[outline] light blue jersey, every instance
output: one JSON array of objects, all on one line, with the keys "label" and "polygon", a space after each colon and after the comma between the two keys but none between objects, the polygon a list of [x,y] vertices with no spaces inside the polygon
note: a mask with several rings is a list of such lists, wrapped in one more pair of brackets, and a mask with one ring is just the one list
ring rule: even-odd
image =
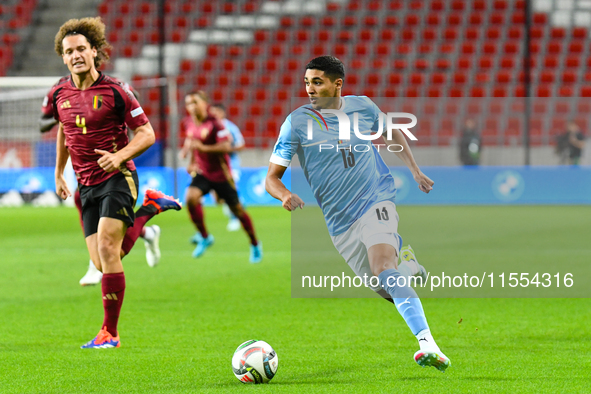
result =
[{"label": "light blue jersey", "polygon": [[[223,123],[225,127],[231,134],[233,138],[232,147],[237,148],[244,146],[245,142],[240,130],[236,124],[231,121],[227,119],[223,119]],[[236,152],[232,152],[229,154],[230,160],[230,164],[232,169],[238,171],[240,168],[240,163],[241,165],[239,154]]]},{"label": "light blue jersey", "polygon": [[[275,145],[270,161],[287,168],[296,152],[305,176],[324,215],[330,235],[334,236],[344,232],[357,220],[375,204],[384,201],[394,201],[396,191],[393,177],[372,142],[358,138],[351,130],[351,140],[339,140],[339,126],[337,117],[333,115],[320,115],[319,111],[313,110],[311,105],[305,105],[292,112],[287,118],[281,127],[279,138]],[[381,111],[370,99],[364,96],[347,96],[341,98],[341,110],[348,116],[353,126],[353,113],[359,113],[359,129],[363,135],[379,130],[379,118]],[[313,140],[308,139],[308,119],[312,119]]]}]

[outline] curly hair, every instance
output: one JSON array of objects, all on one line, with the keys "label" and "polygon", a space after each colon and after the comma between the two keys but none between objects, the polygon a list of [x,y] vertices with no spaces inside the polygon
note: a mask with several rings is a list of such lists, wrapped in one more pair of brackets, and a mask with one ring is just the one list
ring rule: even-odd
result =
[{"label": "curly hair", "polygon": [[90,16],[86,18],[78,19],[70,19],[61,26],[55,37],[55,51],[59,56],[63,56],[63,39],[68,36],[80,34],[86,38],[92,47],[96,48],[97,52],[97,55],[94,60],[95,67],[98,69],[100,65],[109,60],[109,55],[107,50],[113,47],[106,41],[105,34],[105,26],[100,17],[91,18]]}]

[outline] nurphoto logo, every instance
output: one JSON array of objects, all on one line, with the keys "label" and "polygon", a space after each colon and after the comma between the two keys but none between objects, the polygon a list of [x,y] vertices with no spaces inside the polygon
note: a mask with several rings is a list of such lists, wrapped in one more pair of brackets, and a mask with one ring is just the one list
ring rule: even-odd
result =
[{"label": "nurphoto logo", "polygon": [[[384,123],[386,126],[386,139],[392,141],[392,130],[397,129],[404,133],[410,140],[417,141],[417,138],[409,129],[417,125],[417,119],[414,114],[402,112],[396,112],[380,113],[378,130],[372,133],[372,130],[362,131],[359,130],[359,114],[354,111],[353,118],[353,131],[356,137],[365,141],[370,141],[378,139],[384,132]],[[339,126],[339,131],[338,144],[336,147],[332,144],[319,144],[320,152],[324,149],[336,149],[338,150],[344,148],[341,144],[351,140],[351,122],[348,115],[343,111],[336,109],[321,109],[320,112],[312,110],[313,114],[306,113],[310,118],[307,122],[307,140],[313,140],[313,128],[314,120],[319,125],[321,130],[328,130],[328,126],[323,115],[333,115],[337,117]],[[361,144],[348,148],[360,152],[365,152],[370,150],[369,145]],[[402,146],[398,144],[388,145],[388,150],[392,152],[399,152],[403,150]],[[394,123],[401,119],[409,119],[410,123]],[[377,145],[378,151],[381,144]],[[394,146],[396,150],[389,148]]]}]

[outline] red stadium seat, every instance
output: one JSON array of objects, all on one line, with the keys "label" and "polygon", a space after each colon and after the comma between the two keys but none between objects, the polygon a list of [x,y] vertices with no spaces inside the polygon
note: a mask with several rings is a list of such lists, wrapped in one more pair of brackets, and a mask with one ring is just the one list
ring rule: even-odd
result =
[{"label": "red stadium seat", "polygon": [[554,40],[548,43],[547,52],[551,54],[560,54],[562,50],[562,46],[560,41],[556,40]]},{"label": "red stadium seat", "polygon": [[525,18],[523,12],[517,12],[513,14],[511,18],[512,23],[518,25],[524,25],[525,23]]},{"label": "red stadium seat", "polygon": [[489,69],[493,67],[493,59],[492,57],[484,56],[486,57],[482,57],[479,61],[479,65],[481,69]]},{"label": "red stadium seat", "polygon": [[477,40],[479,37],[479,30],[475,28],[467,28],[465,34],[465,39],[468,40]]},{"label": "red stadium seat", "polygon": [[402,59],[395,59],[393,63],[393,67],[396,69],[403,70],[407,68],[407,64],[406,60]]},{"label": "red stadium seat", "polygon": [[372,41],[374,37],[373,36],[373,30],[369,29],[361,29],[359,32],[358,37],[359,41]]},{"label": "red stadium seat", "polygon": [[505,88],[499,86],[495,86],[493,90],[493,97],[505,97],[507,96],[507,92]]},{"label": "red stadium seat", "polygon": [[432,11],[440,11],[444,10],[445,6],[444,4],[446,4],[441,0],[435,0],[431,2],[431,7],[430,7]]},{"label": "red stadium seat", "polygon": [[369,27],[374,27],[378,25],[379,23],[379,21],[377,17],[373,16],[369,15],[371,16],[366,16],[363,20],[363,25]]},{"label": "red stadium seat", "polygon": [[547,85],[542,85],[537,87],[536,96],[539,97],[551,97],[552,95],[551,91],[551,87]]},{"label": "red stadium seat", "polygon": [[545,70],[540,73],[540,78],[539,76],[540,83],[553,83],[554,81],[555,75],[554,77],[554,72]]},{"label": "red stadium seat", "polygon": [[430,28],[426,28],[428,29],[423,30],[422,36],[423,40],[427,41],[431,41],[436,39],[437,38],[437,34],[435,29]]},{"label": "red stadium seat", "polygon": [[427,17],[427,24],[430,25],[436,26],[440,24],[439,14],[435,13],[431,14],[430,13]]},{"label": "red stadium seat", "polygon": [[388,15],[385,20],[384,22],[386,26],[396,26],[398,25],[398,21],[397,17],[392,15]]},{"label": "red stadium seat", "polygon": [[544,60],[544,67],[549,68],[557,68],[559,63],[557,57],[553,56],[547,56]]},{"label": "red stadium seat", "polygon": [[474,13],[469,16],[469,23],[473,25],[478,25],[482,24],[483,20],[482,15],[478,13]]},{"label": "red stadium seat", "polygon": [[507,71],[499,71],[496,78],[497,83],[510,83],[511,81],[511,73]]},{"label": "red stadium seat", "polygon": [[580,60],[578,56],[568,56],[565,60],[565,66],[568,68],[576,68],[580,67]]},{"label": "red stadium seat", "polygon": [[517,54],[519,51],[519,42],[517,41],[509,41],[504,44],[504,53],[507,54]]},{"label": "red stadium seat", "polygon": [[567,85],[568,86],[561,86],[558,90],[558,95],[561,97],[572,97],[574,93],[573,89],[572,87]]},{"label": "red stadium seat", "polygon": [[491,41],[484,43],[484,45],[482,47],[482,52],[488,55],[493,55],[496,53],[497,49],[496,42],[492,41]]},{"label": "red stadium seat", "polygon": [[504,13],[496,12],[494,13],[492,13],[489,18],[489,23],[493,25],[503,25],[505,22],[505,15]]},{"label": "red stadium seat", "polygon": [[396,73],[391,73],[388,78],[388,83],[394,85],[402,84],[403,78],[402,74]]},{"label": "red stadium seat", "polygon": [[518,26],[519,27],[511,27],[508,31],[507,36],[509,39],[520,40],[522,37],[522,31],[523,31],[522,27]]},{"label": "red stadium seat", "polygon": [[462,0],[454,0],[451,4],[451,9],[455,11],[463,11],[464,9],[464,3],[466,3]]},{"label": "red stadium seat", "polygon": [[383,41],[390,41],[394,40],[395,35],[394,30],[395,29],[383,29],[380,34],[380,39]]},{"label": "red stadium seat", "polygon": [[355,54],[358,56],[366,56],[368,53],[368,46],[365,44],[357,44],[355,47]]},{"label": "red stadium seat", "polygon": [[460,69],[470,69],[471,67],[471,62],[470,58],[459,58],[458,61],[457,68]]},{"label": "red stadium seat", "polygon": [[443,34],[444,39],[450,41],[456,40],[458,36],[457,31],[455,28],[446,28]]},{"label": "red stadium seat", "polygon": [[449,13],[447,20],[447,24],[450,26],[456,26],[461,24],[462,22],[463,17],[461,13],[451,13],[450,15]]},{"label": "red stadium seat", "polygon": [[451,65],[448,59],[438,59],[436,62],[436,68],[442,70],[449,69]]},{"label": "red stadium seat", "polygon": [[532,17],[532,23],[535,24],[539,24],[544,25],[548,23],[547,14],[543,12],[538,12],[540,13],[534,13]]},{"label": "red stadium seat", "polygon": [[328,27],[332,27],[336,24],[335,19],[334,17],[330,16],[326,16],[322,18],[321,21],[322,26]]},{"label": "red stadium seat", "polygon": [[569,52],[572,53],[582,53],[584,50],[584,41],[576,40],[578,41],[572,41],[569,45]]},{"label": "red stadium seat", "polygon": [[431,74],[431,84],[435,85],[444,84],[446,81],[446,74],[444,73],[435,73]]},{"label": "red stadium seat", "polygon": [[461,72],[458,72],[454,74],[454,76],[453,80],[455,84],[463,84],[467,82],[467,77],[465,73]]}]

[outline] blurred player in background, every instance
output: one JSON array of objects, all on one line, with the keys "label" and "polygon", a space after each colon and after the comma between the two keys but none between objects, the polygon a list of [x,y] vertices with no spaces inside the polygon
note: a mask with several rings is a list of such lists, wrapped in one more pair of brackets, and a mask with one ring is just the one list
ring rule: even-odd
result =
[{"label": "blurred player in background", "polygon": [[[157,224],[149,227],[142,226],[139,236],[143,239],[146,250],[146,261],[150,267],[154,267],[159,263],[161,256],[161,252],[159,246],[159,241],[161,230]],[[53,98],[49,96],[53,90],[53,87],[43,101],[39,123],[41,134],[49,131],[59,123],[53,116],[53,111],[49,103]],[[102,277],[102,273],[90,258],[88,269],[85,275],[79,281],[80,285],[84,286],[95,285],[101,282]],[[122,257],[128,254],[135,243],[136,239],[134,239],[135,232],[133,227],[128,227],[122,248],[123,253]],[[69,157],[65,170],[66,179],[70,187],[75,187],[77,183],[75,174]],[[80,223],[83,231],[84,229],[82,218],[82,206],[79,189],[76,187],[73,198],[74,202],[79,214]],[[118,82],[126,89],[133,93],[136,98],[138,98],[136,91],[127,83],[121,81],[116,78],[111,77],[113,81]],[[135,213],[136,217],[144,216],[149,214],[143,206]],[[69,80],[72,76],[68,75],[60,79],[54,86],[57,86]]]},{"label": "blurred player in background", "polygon": [[186,137],[181,153],[182,158],[191,155],[188,171],[193,178],[186,195],[186,203],[190,216],[198,231],[192,239],[197,245],[193,253],[193,257],[198,258],[214,243],[214,238],[206,229],[201,199],[212,190],[227,203],[232,212],[240,221],[250,240],[250,263],[259,263],[262,259],[262,244],[258,240],[250,217],[246,212],[239,200],[235,185],[231,173],[228,154],[233,151],[232,144],[232,136],[222,123],[209,112],[210,107],[207,94],[201,90],[185,96],[185,105],[189,116],[184,119],[184,128],[186,132]]},{"label": "blurred player in background", "polygon": [[[224,105],[220,103],[211,104],[210,111],[218,120],[222,121],[223,125],[230,133],[232,137],[232,150],[229,154],[231,171],[236,189],[241,176],[241,162],[238,152],[244,149],[245,145],[244,138],[238,126],[228,119],[226,117],[226,110]],[[227,204],[223,201],[217,201],[223,203],[222,209],[225,216],[229,218],[229,221],[226,227],[228,231],[239,231],[241,224],[237,217],[233,215]],[[245,203],[241,200],[243,207]]]},{"label": "blurred player in background", "polygon": [[[284,208],[290,212],[305,205],[298,195],[290,192],[280,180],[296,152],[307,180],[323,212],[334,245],[355,273],[360,278],[378,276],[379,286],[367,285],[385,298],[390,298],[417,339],[420,347],[413,357],[420,366],[433,366],[444,372],[451,362],[441,351],[431,335],[420,300],[409,282],[410,276],[426,274],[423,267],[419,265],[411,247],[402,247],[402,239],[398,233],[398,216],[394,202],[396,189],[392,175],[371,141],[362,139],[353,134],[348,141],[340,140],[338,117],[329,115],[324,118],[325,127],[317,126],[312,121],[314,140],[308,140],[308,115],[321,116],[321,109],[341,110],[354,125],[354,114],[359,114],[359,130],[379,131],[381,110],[366,96],[340,96],[345,75],[343,63],[333,56],[324,56],[311,60],[307,65],[304,79],[310,103],[297,109],[291,113],[281,127],[279,137],[271,157],[265,188],[274,197],[281,201]],[[421,172],[415,161],[405,138],[400,130],[393,130],[393,143],[403,146],[403,150],[397,154],[410,170],[421,191],[429,193],[434,182]],[[325,150],[319,149],[319,140],[342,148]],[[363,145],[368,149],[351,149],[352,145]],[[402,263],[398,264],[400,254]]]},{"label": "blurred player in background", "polygon": [[560,159],[560,164],[578,165],[582,155],[585,144],[585,137],[577,123],[573,121],[569,121],[567,125],[567,130],[556,138],[556,152]]},{"label": "blurred player in background", "polygon": [[[70,19],[61,26],[55,38],[55,49],[72,75],[53,88],[49,96],[54,118],[58,120],[56,169],[55,174],[56,192],[63,200],[72,195],[63,174],[69,155],[77,176],[82,204],[83,225],[88,250],[92,260],[102,270],[102,296],[104,312],[104,320],[97,336],[81,348],[109,348],[121,346],[117,326],[125,291],[125,277],[121,260],[122,245],[127,228],[132,227],[136,221],[134,240],[138,237],[144,224],[157,213],[171,208],[179,210],[181,205],[160,193],[147,194],[143,205],[152,213],[135,218],[134,209],[138,194],[138,178],[133,159],[149,148],[155,141],[154,132],[142,108],[133,95],[120,84],[97,70],[104,61],[108,60],[106,49],[110,47],[105,38],[105,26],[99,18]],[[126,125],[134,131],[134,138],[129,142]]]}]

